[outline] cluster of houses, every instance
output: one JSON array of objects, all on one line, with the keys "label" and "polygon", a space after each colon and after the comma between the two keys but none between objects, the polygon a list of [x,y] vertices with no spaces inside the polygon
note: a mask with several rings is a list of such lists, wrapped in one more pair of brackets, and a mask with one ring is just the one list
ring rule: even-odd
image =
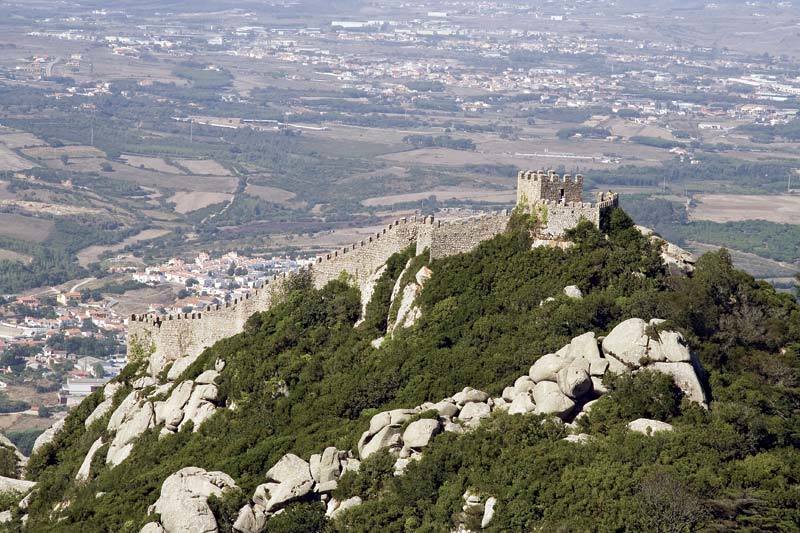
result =
[{"label": "cluster of houses", "polygon": [[[54,299],[52,295],[44,296],[21,296],[7,303],[2,309],[0,320],[0,351],[5,352],[15,347],[23,348],[18,353],[24,354],[24,369],[7,365],[0,367],[0,373],[7,375],[28,371],[45,375],[57,371],[65,376],[66,380],[59,393],[60,404],[73,405],[86,395],[86,383],[104,383],[119,373],[126,363],[124,344],[125,340],[125,320],[116,314],[107,302],[81,302],[81,292],[59,292]],[[71,339],[91,337],[109,339],[116,348],[112,354],[103,357],[67,350],[63,346],[81,346],[87,344],[79,342],[66,342]]]},{"label": "cluster of houses", "polygon": [[276,274],[296,269],[311,264],[312,260],[283,257],[249,257],[230,252],[214,259],[206,252],[197,255],[192,262],[177,258],[173,258],[160,265],[147,267],[143,270],[133,274],[133,280],[153,286],[168,284],[180,286],[179,299],[170,307],[163,307],[149,310],[170,313],[187,312],[240,297],[261,284]]}]

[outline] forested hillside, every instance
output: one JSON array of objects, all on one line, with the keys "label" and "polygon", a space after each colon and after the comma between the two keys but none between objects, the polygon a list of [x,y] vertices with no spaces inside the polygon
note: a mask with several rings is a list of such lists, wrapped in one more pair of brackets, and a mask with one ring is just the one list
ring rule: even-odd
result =
[{"label": "forested hillside", "polygon": [[[488,531],[663,531],[745,529],[788,531],[800,526],[800,309],[794,299],[733,268],[725,250],[701,257],[692,276],[669,274],[656,249],[620,209],[611,215],[608,237],[586,222],[569,233],[576,246],[569,249],[531,248],[530,218],[516,214],[506,233],[480,245],[474,252],[429,262],[422,255],[412,260],[412,274],[425,264],[432,272],[417,300],[422,315],[414,326],[386,335],[386,324],[398,312],[390,297],[412,253],[394,255],[377,283],[364,321],[354,328],[361,311],[360,295],[345,276],[318,291],[300,275],[278,306],[250,318],[244,332],[209,348],[173,382],[177,384],[218,368],[216,404],[221,406],[198,429],[188,422],[172,434],[158,425],[141,433],[127,458],[114,468],[95,458],[84,482],[74,478],[93,442],[108,442],[108,420],[142,375],[144,362],[128,365],[108,412],[86,426],[85,419],[103,399],[99,390],[70,414],[63,429],[31,458],[26,476],[39,482],[24,511],[13,505],[12,531],[27,513],[27,531],[136,531],[159,517],[148,513],[167,477],[188,466],[227,473],[238,487],[208,501],[221,531],[231,531],[238,512],[271,468],[288,452],[304,458],[329,446],[352,451],[375,413],[448,397],[469,386],[497,396],[536,361],[586,332],[605,335],[617,324],[630,317],[666,319],[662,326],[681,332],[705,370],[702,383],[710,401],[708,410],[687,400],[668,377],[647,371],[602,379],[609,391],[577,425],[590,439],[581,444],[563,440],[574,429],[543,415],[493,414],[474,430],[439,434],[401,476],[394,475],[394,458],[384,450],[364,459],[359,470],[343,474],[332,496],[341,501],[358,495],[363,503],[328,520],[323,504],[311,497],[299,498],[267,521],[267,531],[448,531],[460,526],[477,529],[481,518],[463,510],[465,491],[491,495],[498,501]],[[626,424],[641,417],[670,422],[675,430],[645,435],[627,430]],[[163,399],[174,386],[155,383],[144,389]],[[567,297],[564,286],[579,286],[583,299]],[[378,349],[372,341],[387,335]]]}]

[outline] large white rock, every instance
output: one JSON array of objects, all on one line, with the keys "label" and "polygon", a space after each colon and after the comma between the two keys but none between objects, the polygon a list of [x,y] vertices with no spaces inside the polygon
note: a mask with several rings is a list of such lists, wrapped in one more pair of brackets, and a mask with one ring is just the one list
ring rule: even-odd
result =
[{"label": "large white rock", "polygon": [[636,367],[642,366],[640,362],[647,354],[648,350],[648,337],[645,332],[648,323],[638,318],[631,318],[616,325],[602,343],[603,353],[612,355],[624,363]]},{"label": "large white rock", "polygon": [[267,513],[278,509],[288,503],[304,496],[311,492],[314,485],[309,463],[293,454],[285,454],[266,474],[268,482],[257,487],[253,499],[255,503],[262,506]]},{"label": "large white rock", "polygon": [[137,408],[139,400],[138,395],[136,391],[132,391],[127,395],[114,411],[111,416],[107,425],[108,432],[117,431],[122,424],[132,411]]},{"label": "large white rock", "polygon": [[168,381],[174,381],[193,363],[200,357],[200,353],[184,356],[177,359],[170,368],[167,374]]},{"label": "large white rock", "polygon": [[366,282],[360,284],[359,288],[361,297],[361,311],[359,320],[353,325],[357,327],[364,322],[368,304],[372,299],[377,283],[386,270],[388,265],[384,264],[370,275]]},{"label": "large white rock", "polygon": [[175,386],[172,392],[166,401],[158,405],[155,411],[155,420],[156,426],[163,423],[169,430],[175,431],[185,416],[183,410],[191,395],[192,389],[194,384],[190,379]]},{"label": "large white rock", "polygon": [[390,448],[390,450],[398,450],[402,447],[402,443],[401,439],[402,429],[396,426],[386,426],[379,431],[364,442],[359,445],[359,455],[362,460],[367,458],[374,453],[384,448]]},{"label": "large white rock", "polygon": [[[522,393],[527,393],[535,387],[535,382],[527,375],[522,376],[516,380],[513,388],[516,395]],[[509,400],[509,401],[513,401],[513,397]]]},{"label": "large white rock", "polygon": [[581,357],[590,361],[600,357],[600,352],[597,340],[593,332],[587,332],[572,339],[569,345],[569,357],[574,358]]},{"label": "large white rock", "polygon": [[63,427],[65,423],[65,419],[63,418],[57,421],[35,439],[32,449],[31,456],[45,445],[53,441],[56,435]]},{"label": "large white rock", "polygon": [[241,508],[233,525],[233,530],[242,533],[261,533],[265,528],[268,516],[262,506],[255,504],[256,505],[247,504]]},{"label": "large white rock", "polygon": [[25,493],[36,486],[36,482],[0,476],[0,494],[8,492],[16,492]]},{"label": "large white rock", "polygon": [[140,529],[140,533],[165,533],[164,528],[157,522],[149,522]]},{"label": "large white rock", "polygon": [[96,420],[100,419],[108,413],[113,406],[113,398],[117,391],[121,389],[123,385],[117,382],[110,382],[105,385],[103,391],[103,400],[86,419],[84,423],[87,428]]},{"label": "large white rock", "polygon": [[658,362],[648,367],[671,376],[676,385],[680,388],[689,400],[705,406],[706,400],[702,386],[698,377],[691,363],[681,362]]},{"label": "large white rock", "polygon": [[[561,369],[557,375],[557,383],[560,390],[567,396],[574,399],[582,396],[592,390],[592,383],[590,375],[588,371],[589,366],[587,361],[581,358],[575,360],[567,366]],[[587,364],[580,364],[581,361]]]},{"label": "large white rock", "polygon": [[536,408],[535,412],[538,414],[553,414],[563,418],[569,415],[573,409],[575,405],[574,401],[564,394],[560,389],[557,383],[549,381],[542,381],[537,384],[533,391],[533,397]]},{"label": "large white rock", "polygon": [[546,354],[538,359],[532,366],[529,372],[529,376],[534,382],[538,383],[542,381],[547,381],[556,382],[558,371],[569,363],[569,359],[564,358],[554,354]]},{"label": "large white rock", "polygon": [[658,341],[651,339],[651,353],[650,358],[655,361],[665,361],[677,363],[682,362],[691,362],[691,355],[683,337],[679,332],[671,331],[660,331]]},{"label": "large white rock", "polygon": [[495,507],[498,500],[494,497],[489,497],[486,501],[484,508],[484,512],[481,523],[481,528],[485,529],[493,519],[495,512]]},{"label": "large white rock", "polygon": [[485,402],[489,399],[489,395],[485,392],[470,387],[466,387],[461,391],[453,396],[453,400],[459,405],[464,405],[473,402]]},{"label": "large white rock", "polygon": [[314,479],[319,483],[327,483],[337,480],[341,471],[341,462],[340,458],[341,454],[335,447],[328,447],[323,452],[316,470],[317,470],[318,474]]},{"label": "large white rock", "polygon": [[529,393],[525,392],[517,395],[508,408],[508,413],[512,415],[517,414],[526,414],[535,410],[535,405]]},{"label": "large white rock", "polygon": [[639,418],[627,424],[627,428],[632,431],[648,435],[654,433],[665,431],[672,431],[674,427],[670,424],[665,422],[643,418]]},{"label": "large white rock", "polygon": [[190,532],[195,533],[216,533],[218,529],[218,524],[207,502],[209,496],[221,497],[224,492],[236,488],[234,480],[225,473],[214,471],[208,472],[202,469],[194,467],[186,467],[171,475],[163,482],[160,493],[160,497],[152,507],[153,512],[160,514],[160,521],[166,533]]},{"label": "large white rock", "polygon": [[212,369],[213,370],[207,370],[203,372],[196,378],[195,378],[194,382],[198,384],[213,384],[220,374],[217,371]]},{"label": "large white rock", "polygon": [[378,413],[370,419],[369,434],[373,435],[377,433],[386,426],[399,426],[408,421],[420,411],[413,409],[394,409],[394,410]]},{"label": "large white rock", "polygon": [[458,407],[455,403],[445,400],[438,402],[431,407],[438,412],[441,417],[450,418],[457,415],[459,411]]},{"label": "large white rock", "polygon": [[94,441],[86,455],[75,477],[76,481],[84,481],[88,480],[91,466],[94,456],[98,450],[103,445],[102,436]]},{"label": "large white rock", "polygon": [[126,459],[130,454],[133,448],[134,441],[149,428],[154,427],[154,416],[153,405],[149,402],[140,403],[138,408],[128,413],[128,416],[119,427],[109,447],[106,463],[112,466],[116,466]]},{"label": "large white rock", "polygon": [[441,430],[441,423],[436,419],[420,419],[409,424],[403,434],[402,439],[406,447],[413,448],[421,448],[427,446],[431,440]]},{"label": "large white rock", "polygon": [[470,402],[463,407],[458,416],[458,419],[463,421],[473,427],[479,423],[481,419],[488,417],[491,413],[491,409],[488,404],[479,402]]},{"label": "large white rock", "polygon": [[394,323],[389,325],[389,333],[394,332],[398,327],[407,328],[414,325],[421,315],[421,311],[419,307],[415,306],[415,301],[421,292],[421,288],[416,282],[410,282],[403,289],[400,303]]},{"label": "large white rock", "polygon": [[574,285],[564,287],[563,291],[565,295],[571,298],[578,299],[582,299],[583,295],[582,291],[578,287]]},{"label": "large white rock", "polygon": [[218,391],[216,386],[212,384],[195,385],[187,402],[183,409],[184,417],[178,427],[178,430],[182,429],[189,421],[193,421],[193,432],[197,432],[204,421],[208,419],[216,410],[216,406],[211,402],[217,398]]},{"label": "large white rock", "polygon": [[357,506],[362,503],[362,499],[358,496],[354,496],[339,503],[332,499],[326,511],[326,516],[332,520],[336,519],[336,517],[346,510]]}]

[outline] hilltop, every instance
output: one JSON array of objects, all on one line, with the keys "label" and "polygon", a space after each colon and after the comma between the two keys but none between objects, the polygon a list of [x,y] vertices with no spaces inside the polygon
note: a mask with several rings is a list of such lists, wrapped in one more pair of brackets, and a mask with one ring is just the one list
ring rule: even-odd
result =
[{"label": "hilltop", "polygon": [[[250,316],[241,333],[213,344],[176,376],[171,364],[156,375],[149,374],[144,353],[113,384],[94,394],[70,414],[48,444],[43,438],[27,465],[26,477],[37,482],[29,497],[8,497],[12,530],[25,522],[27,531],[264,531],[402,531],[486,530],[652,530],[655,522],[685,527],[791,529],[798,527],[798,376],[800,348],[800,309],[793,299],[733,268],[726,251],[701,256],[690,274],[667,269],[655,239],[643,235],[620,209],[612,210],[605,232],[585,221],[565,233],[573,247],[531,247],[535,219],[520,212],[511,217],[506,230],[469,252],[435,259],[410,247],[390,257],[374,281],[371,298],[363,311],[359,286],[345,275],[317,288],[307,274],[294,275],[269,310]],[[692,375],[666,371],[680,364]]]}]

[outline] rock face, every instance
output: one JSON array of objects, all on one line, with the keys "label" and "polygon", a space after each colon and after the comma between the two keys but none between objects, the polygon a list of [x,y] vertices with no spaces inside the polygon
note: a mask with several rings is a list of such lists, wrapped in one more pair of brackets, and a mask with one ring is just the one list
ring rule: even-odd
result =
[{"label": "rock face", "polygon": [[163,482],[159,498],[150,510],[161,515],[160,523],[166,533],[190,532],[203,533],[216,533],[218,529],[217,522],[207,502],[208,497],[212,495],[219,497],[226,491],[236,488],[233,479],[225,473],[216,471],[208,472],[202,469],[194,467],[186,467],[171,475]]},{"label": "rock face", "polygon": [[109,383],[104,386],[103,393],[104,399],[85,420],[85,427],[89,427],[94,421],[99,419],[106,415],[110,411],[113,406],[113,398],[117,391],[122,387],[122,383]]},{"label": "rock face", "polygon": [[96,453],[103,444],[102,437],[96,440],[92,445],[89,450],[76,475],[75,479],[79,481],[84,481],[88,480],[92,461]]},{"label": "rock face", "polygon": [[315,484],[311,474],[309,463],[293,454],[287,454],[276,463],[266,474],[268,482],[257,487],[253,499],[255,503],[261,505],[267,513],[277,510],[285,504],[302,497],[309,493]]},{"label": "rock face", "polygon": [[33,445],[31,454],[36,453],[40,448],[49,443],[54,439],[56,434],[63,428],[65,422],[63,418],[55,423],[36,438]]},{"label": "rock face", "polygon": [[114,466],[118,465],[129,456],[133,448],[135,440],[149,428],[154,427],[155,421],[153,407],[152,403],[144,401],[135,405],[135,407],[129,410],[117,429],[114,438],[111,442],[106,460],[107,464]]},{"label": "rock face", "polygon": [[563,291],[566,296],[570,298],[577,299],[582,299],[583,295],[582,291],[575,285],[571,285],[564,288]]},{"label": "rock face", "polygon": [[535,412],[538,414],[552,414],[565,419],[572,411],[576,403],[562,392],[558,384],[548,381],[541,381],[533,390],[533,399],[536,406]]},{"label": "rock face", "polygon": [[19,492],[24,493],[36,486],[36,482],[0,476],[0,494],[8,492]]},{"label": "rock face", "polygon": [[402,438],[404,445],[410,448],[421,448],[427,446],[431,440],[440,430],[441,426],[438,419],[423,419],[410,423],[403,434]]}]

